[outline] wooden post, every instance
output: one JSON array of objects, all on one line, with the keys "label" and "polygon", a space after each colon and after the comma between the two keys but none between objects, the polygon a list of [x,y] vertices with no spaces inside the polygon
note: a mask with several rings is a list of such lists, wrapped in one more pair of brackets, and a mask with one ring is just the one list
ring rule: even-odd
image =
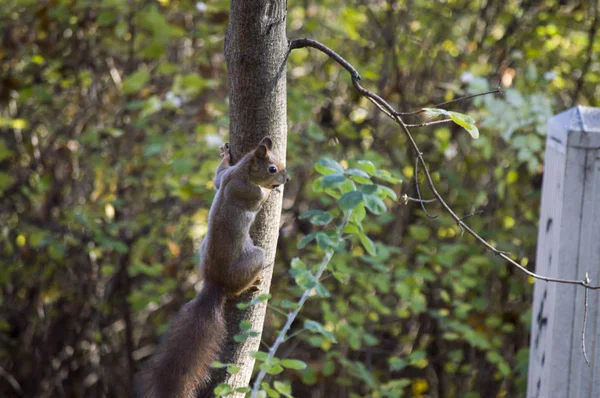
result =
[{"label": "wooden post", "polygon": [[[600,284],[600,109],[578,106],[557,115],[550,119],[548,126],[536,263],[536,272],[546,276],[569,279],[584,280],[587,272],[593,284]],[[587,365],[582,350],[582,338],[585,288],[577,286],[536,281],[534,286],[527,398],[567,398],[600,397],[600,339],[599,292],[590,290],[585,334],[586,350],[591,366]]]}]

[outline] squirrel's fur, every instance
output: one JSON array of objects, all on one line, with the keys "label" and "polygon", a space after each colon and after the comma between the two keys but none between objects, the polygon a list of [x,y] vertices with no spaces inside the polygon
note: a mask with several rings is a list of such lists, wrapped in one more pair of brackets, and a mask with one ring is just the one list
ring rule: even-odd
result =
[{"label": "squirrel's fur", "polygon": [[289,181],[290,177],[282,164],[271,154],[272,142],[268,137],[263,139],[255,150],[247,154],[235,165],[231,166],[228,143],[221,147],[222,160],[217,169],[214,181],[217,193],[209,213],[207,234],[202,244],[200,261],[204,279],[202,288],[196,297],[184,306],[173,322],[163,342],[141,372],[136,384],[137,395],[141,398],[193,398],[198,388],[204,386],[209,381],[210,365],[217,358],[227,332],[224,311],[225,299],[239,294],[253,285],[264,265],[264,250],[254,245],[249,233],[256,215],[270,194],[271,190]]}]

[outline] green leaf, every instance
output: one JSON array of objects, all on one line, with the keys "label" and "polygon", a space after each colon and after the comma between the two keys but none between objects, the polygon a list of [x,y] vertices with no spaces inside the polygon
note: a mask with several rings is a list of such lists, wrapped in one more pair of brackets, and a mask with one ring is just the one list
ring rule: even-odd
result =
[{"label": "green leaf", "polygon": [[123,93],[130,94],[138,92],[141,90],[150,78],[150,72],[146,70],[140,70],[135,72],[126,78],[123,83],[122,87]]},{"label": "green leaf", "polygon": [[339,199],[338,203],[341,209],[345,211],[351,210],[360,204],[363,200],[363,194],[358,191],[353,191],[345,194]]},{"label": "green leaf", "polygon": [[320,214],[324,212],[323,210],[312,209],[306,211],[299,216],[297,217],[300,219],[304,219],[312,217],[312,216]]},{"label": "green leaf", "polygon": [[240,330],[243,331],[247,331],[251,329],[252,325],[252,323],[248,320],[242,320],[240,323]]},{"label": "green leaf", "polygon": [[350,179],[346,179],[343,184],[342,184],[338,187],[341,193],[343,194],[357,190],[356,189],[356,184]]},{"label": "green leaf", "polygon": [[475,125],[475,120],[470,116],[455,112],[448,112],[449,115],[454,122],[462,127],[470,134],[473,139],[477,139],[479,137],[479,133],[478,129]]},{"label": "green leaf", "polygon": [[285,360],[281,360],[281,365],[286,368],[297,370],[302,370],[306,368],[307,367],[306,363],[300,360],[292,359],[283,359]]},{"label": "green leaf", "polygon": [[388,361],[388,362],[390,366],[390,370],[394,371],[398,371],[404,369],[407,365],[406,361],[404,359],[397,357],[390,357]]},{"label": "green leaf", "polygon": [[357,225],[358,227],[362,229],[361,224],[364,219],[366,216],[366,210],[365,206],[363,202],[361,202],[353,211],[351,215],[350,221]]},{"label": "green leaf", "polygon": [[250,356],[257,360],[261,361],[265,361],[267,359],[268,355],[268,353],[260,351],[256,351],[254,352],[250,352]]},{"label": "green leaf", "polygon": [[345,170],[344,174],[347,175],[351,176],[362,177],[366,179],[369,179],[369,174],[362,170],[353,168],[354,169],[351,169]]},{"label": "green leaf", "polygon": [[316,235],[316,240],[319,247],[323,250],[326,250],[337,247],[337,243],[330,238],[329,235],[323,232],[318,232]]},{"label": "green leaf", "polygon": [[327,158],[321,158],[315,166],[316,171],[323,175],[327,175],[335,173],[344,174],[344,169],[337,161]]},{"label": "green leaf", "polygon": [[300,216],[299,215],[299,219],[305,219],[309,217],[312,224],[319,225],[327,225],[334,217],[328,212],[320,210],[309,210]]},{"label": "green leaf", "polygon": [[318,193],[324,192],[324,189],[321,184],[323,177],[320,177],[318,178],[312,182],[312,188],[313,192]]},{"label": "green leaf", "polygon": [[347,224],[345,227],[343,232],[347,234],[357,234],[361,232],[358,226],[351,224]]},{"label": "green leaf", "polygon": [[331,296],[328,290],[320,283],[319,283],[315,286],[315,290],[317,294],[321,297],[329,297]]},{"label": "green leaf", "polygon": [[291,264],[292,269],[305,270],[307,269],[307,267],[305,263],[300,259],[296,257],[292,259]]},{"label": "green leaf", "polygon": [[337,174],[331,174],[324,176],[322,180],[321,181],[321,186],[325,188],[331,188],[329,189],[337,188],[343,184],[346,179],[343,174],[339,174],[335,173]]},{"label": "green leaf", "polygon": [[316,234],[312,233],[311,234],[304,236],[297,245],[298,249],[301,249],[307,246],[311,241],[315,239],[315,235]]},{"label": "green leaf", "polygon": [[273,375],[281,373],[284,370],[279,361],[272,361],[276,359],[277,358],[272,358],[271,361],[263,363],[260,365],[260,369],[264,370],[267,373]]},{"label": "green leaf", "polygon": [[375,165],[371,162],[366,160],[362,160],[358,161],[358,167],[362,170],[366,172],[367,174],[371,175],[375,173],[376,169]]},{"label": "green leaf", "polygon": [[360,233],[358,236],[361,243],[367,252],[372,256],[376,256],[376,248],[373,242],[370,238],[364,234]]},{"label": "green leaf", "polygon": [[334,337],[329,331],[325,330],[321,324],[315,321],[310,320],[306,320],[304,324],[304,328],[313,332],[318,333],[322,335],[332,342],[337,344],[337,341]]},{"label": "green leaf", "polygon": [[394,177],[391,173],[385,170],[377,170],[374,175],[375,177],[392,184],[396,184],[401,182],[403,181],[399,178]]},{"label": "green leaf", "polygon": [[388,187],[383,185],[378,185],[378,193],[382,193],[384,197],[388,197],[395,201],[397,200],[397,195],[395,192],[395,191]]},{"label": "green leaf", "polygon": [[375,195],[364,195],[364,199],[366,207],[370,210],[373,214],[378,215],[382,214],[386,212],[387,208],[385,204],[382,199]]},{"label": "green leaf", "polygon": [[286,382],[274,381],[273,384],[276,390],[285,396],[291,398],[291,392],[292,392],[290,384]]},{"label": "green leaf", "polygon": [[349,176],[355,181],[362,184],[366,184],[370,183],[370,178],[369,174],[364,171],[360,169],[349,169],[344,172],[345,175]]},{"label": "green leaf", "polygon": [[217,396],[223,396],[230,395],[233,391],[232,387],[227,384],[219,384],[214,390],[214,394]]},{"label": "green leaf", "polygon": [[366,194],[374,194],[378,189],[378,185],[374,184],[368,184],[366,185],[362,185],[358,190]]},{"label": "green leaf", "polygon": [[276,390],[272,389],[268,383],[264,382],[260,384],[262,385],[261,386],[266,393],[267,393],[269,398],[278,398],[281,396],[280,395]]}]

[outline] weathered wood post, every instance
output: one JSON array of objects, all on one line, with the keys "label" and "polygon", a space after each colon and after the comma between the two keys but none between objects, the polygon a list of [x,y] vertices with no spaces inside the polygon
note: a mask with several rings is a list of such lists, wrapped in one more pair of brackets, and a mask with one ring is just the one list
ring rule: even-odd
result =
[{"label": "weathered wood post", "polygon": [[[567,279],[584,280],[587,272],[594,285],[600,283],[600,109],[578,106],[557,115],[550,119],[548,126],[536,263],[536,273],[547,276]],[[599,295],[597,291],[590,291],[585,336],[586,350],[591,366],[587,365],[582,350],[582,335],[585,288],[578,286],[536,281],[534,286],[527,398],[559,398],[600,397],[600,338]]]}]

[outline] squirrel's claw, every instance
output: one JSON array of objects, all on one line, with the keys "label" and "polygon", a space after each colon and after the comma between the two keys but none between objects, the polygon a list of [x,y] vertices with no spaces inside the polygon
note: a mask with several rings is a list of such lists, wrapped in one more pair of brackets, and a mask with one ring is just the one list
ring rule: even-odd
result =
[{"label": "squirrel's claw", "polygon": [[230,146],[228,142],[221,144],[220,148],[220,152],[221,150],[220,156],[224,158],[230,156]]}]

